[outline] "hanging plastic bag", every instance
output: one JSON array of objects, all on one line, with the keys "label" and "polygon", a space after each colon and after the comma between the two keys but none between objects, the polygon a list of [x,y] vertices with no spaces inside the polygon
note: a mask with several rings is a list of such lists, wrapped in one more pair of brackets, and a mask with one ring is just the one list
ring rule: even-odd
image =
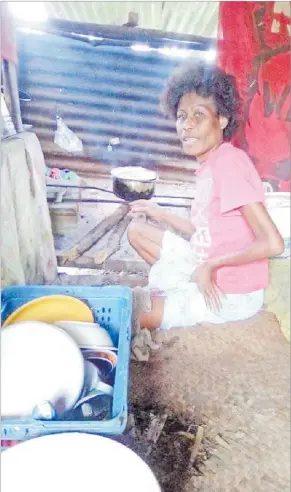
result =
[{"label": "hanging plastic bag", "polygon": [[76,134],[71,130],[67,126],[60,117],[57,117],[57,128],[55,132],[54,141],[57,145],[66,151],[72,153],[78,153],[83,151],[83,146],[82,142]]}]

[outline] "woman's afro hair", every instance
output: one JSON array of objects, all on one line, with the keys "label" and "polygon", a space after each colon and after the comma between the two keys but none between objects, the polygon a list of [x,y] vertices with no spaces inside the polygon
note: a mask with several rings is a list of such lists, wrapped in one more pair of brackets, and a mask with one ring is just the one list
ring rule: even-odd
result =
[{"label": "woman's afro hair", "polygon": [[182,96],[188,93],[193,92],[202,97],[208,98],[212,97],[216,107],[217,114],[228,118],[228,123],[223,132],[224,140],[230,140],[234,134],[238,126],[239,97],[234,77],[225,73],[224,71],[214,66],[208,66],[207,64],[197,63],[199,64],[184,65],[178,68],[169,79],[161,99],[161,109],[166,116],[176,119],[179,102]]}]

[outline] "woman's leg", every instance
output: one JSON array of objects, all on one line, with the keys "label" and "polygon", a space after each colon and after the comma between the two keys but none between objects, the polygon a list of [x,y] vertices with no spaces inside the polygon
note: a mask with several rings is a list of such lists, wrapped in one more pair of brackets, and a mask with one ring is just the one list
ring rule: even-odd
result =
[{"label": "woman's leg", "polygon": [[137,252],[148,264],[152,265],[160,259],[160,250],[162,246],[164,231],[154,226],[141,222],[133,221],[130,225],[127,232],[128,239],[130,244]]},{"label": "woman's leg", "polygon": [[148,330],[153,330],[157,329],[161,326],[164,314],[165,298],[163,297],[152,297],[151,302],[152,302],[151,311],[149,312],[145,312],[141,313],[140,318],[140,327],[150,329]]}]

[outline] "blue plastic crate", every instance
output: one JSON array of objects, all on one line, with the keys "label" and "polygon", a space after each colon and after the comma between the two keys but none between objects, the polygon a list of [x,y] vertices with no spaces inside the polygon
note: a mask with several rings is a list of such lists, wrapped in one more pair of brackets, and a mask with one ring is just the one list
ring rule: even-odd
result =
[{"label": "blue plastic crate", "polygon": [[93,312],[95,321],[108,330],[118,351],[118,361],[116,369],[112,409],[112,419],[104,421],[37,421],[33,419],[25,420],[1,420],[1,440],[24,440],[48,434],[64,432],[84,432],[109,436],[116,436],[122,434],[126,427],[128,410],[127,403],[131,330],[132,304],[133,298],[131,289],[127,287],[113,286],[98,287],[94,286],[13,286],[2,289],[1,302],[1,315],[2,323],[16,309],[30,300],[49,295],[67,295],[76,297],[86,302]]}]

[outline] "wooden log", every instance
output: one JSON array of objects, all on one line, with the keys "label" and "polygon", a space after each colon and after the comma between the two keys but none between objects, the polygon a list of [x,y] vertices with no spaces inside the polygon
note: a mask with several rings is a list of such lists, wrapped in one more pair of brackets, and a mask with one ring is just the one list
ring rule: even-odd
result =
[{"label": "wooden log", "polygon": [[122,238],[128,226],[132,219],[128,214],[114,227],[109,236],[108,241],[105,247],[97,252],[94,258],[94,263],[97,265],[103,265],[106,260],[119,250]]},{"label": "wooden log", "polygon": [[90,231],[68,252],[63,256],[62,264],[64,264],[68,261],[74,261],[82,255],[87,251],[94,245],[106,234],[117,224],[125,217],[129,210],[128,205],[121,205],[116,209],[114,213],[104,219],[98,224]]}]

